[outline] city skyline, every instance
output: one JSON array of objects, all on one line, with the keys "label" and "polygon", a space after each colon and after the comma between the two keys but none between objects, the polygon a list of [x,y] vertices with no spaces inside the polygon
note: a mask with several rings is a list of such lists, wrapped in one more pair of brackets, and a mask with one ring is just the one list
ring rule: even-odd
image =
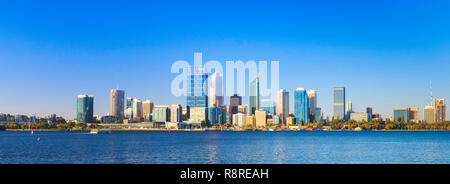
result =
[{"label": "city skyline", "polygon": [[[5,75],[0,80],[5,87],[0,93],[0,113],[46,116],[54,113],[69,119],[76,119],[76,95],[89,94],[95,96],[94,115],[106,115],[110,110],[110,90],[117,88],[125,90],[125,96],[151,100],[157,105],[185,104],[185,97],[173,97],[170,93],[170,81],[176,76],[170,73],[170,66],[177,60],[193,61],[193,52],[202,52],[205,60],[219,60],[223,65],[226,60],[280,60],[280,89],[287,89],[290,94],[289,109],[293,112],[293,95],[296,88],[313,89],[317,91],[317,105],[326,116],[333,117],[333,87],[346,87],[346,99],[352,99],[354,112],[364,112],[366,107],[372,107],[375,113],[380,113],[384,118],[393,116],[393,107],[419,107],[419,117],[423,120],[423,109],[429,102],[429,81],[433,81],[433,95],[437,98],[450,99],[450,86],[446,79],[450,68],[450,26],[445,23],[450,17],[448,2],[435,3],[386,1],[375,4],[357,2],[340,4],[336,2],[321,3],[307,2],[287,2],[273,7],[270,2],[262,2],[258,4],[244,3],[237,7],[234,3],[219,5],[213,2],[195,3],[146,3],[135,5],[119,2],[110,4],[100,13],[104,4],[92,3],[89,7],[80,2],[60,2],[70,5],[71,9],[60,9],[48,2],[20,5],[16,1],[0,7],[0,61]],[[241,102],[249,105],[247,96]],[[229,97],[224,97],[223,103],[229,102]],[[261,13],[270,10],[270,14]]]}]

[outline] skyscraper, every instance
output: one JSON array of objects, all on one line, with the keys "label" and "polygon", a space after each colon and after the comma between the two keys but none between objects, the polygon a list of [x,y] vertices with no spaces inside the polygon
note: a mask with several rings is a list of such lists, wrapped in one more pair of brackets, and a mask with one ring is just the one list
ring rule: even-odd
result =
[{"label": "skyscraper", "polygon": [[126,108],[124,109],[132,108],[133,100],[133,98],[129,97],[127,97],[126,102]]},{"label": "skyscraper", "polygon": [[216,72],[211,76],[211,80],[210,97],[209,95],[210,101],[210,106],[212,106],[221,107],[223,103],[223,97],[222,92],[223,94],[222,87],[222,76],[221,76]]},{"label": "skyscraper", "polygon": [[230,108],[231,114],[235,114],[238,113],[238,106],[242,105],[242,97],[237,95],[236,93],[235,95],[231,96],[230,99]]},{"label": "skyscraper", "polygon": [[249,101],[249,114],[255,114],[255,110],[259,110],[260,104],[260,91],[259,86],[260,88],[259,73],[254,80],[250,83],[249,87],[250,93],[249,91],[250,96]]},{"label": "skyscraper", "polygon": [[434,122],[438,123],[443,122],[446,120],[446,107],[445,100],[442,98],[436,98],[438,99],[434,99],[434,116],[435,114]]},{"label": "skyscraper", "polygon": [[142,109],[141,111],[142,105],[142,101],[138,99],[133,99],[132,109],[133,115],[133,120],[136,121],[140,122],[141,118],[143,117],[142,114]]},{"label": "skyscraper", "polygon": [[170,121],[174,123],[181,122],[182,120],[182,106],[179,104],[174,104],[171,106],[170,117]]},{"label": "skyscraper", "polygon": [[142,114],[144,117],[152,113],[153,112],[154,104],[152,101],[148,100],[143,102],[142,103]]},{"label": "skyscraper", "polygon": [[423,115],[424,121],[427,123],[434,123],[434,107],[432,106],[426,106],[425,108],[424,106]]},{"label": "skyscraper", "polygon": [[419,108],[417,107],[411,107],[409,108],[408,109],[408,121],[418,123],[419,121]]},{"label": "skyscraper", "polygon": [[113,89],[110,93],[110,114],[111,116],[115,116],[119,121],[122,121],[124,118],[124,109],[125,93],[123,90]]},{"label": "skyscraper", "polygon": [[333,88],[334,92],[334,117],[335,119],[344,120],[346,111],[345,108],[345,88],[343,87]]},{"label": "skyscraper", "polygon": [[283,89],[278,92],[278,101],[276,109],[278,115],[283,118],[283,123],[285,120],[289,115],[289,92],[286,90]]},{"label": "skyscraper", "polygon": [[294,94],[294,107],[295,115],[297,123],[302,123],[303,126],[305,123],[309,123],[310,110],[309,109],[310,105],[309,102],[309,98],[305,89],[301,88],[297,88]]},{"label": "skyscraper", "polygon": [[94,97],[91,95],[78,95],[77,98],[77,122],[91,123],[94,122],[93,114],[94,110]]},{"label": "skyscraper", "polygon": [[317,108],[317,94],[315,90],[309,90],[308,89],[307,94],[309,98],[310,106],[309,105],[311,117],[314,117],[315,111],[316,106]]},{"label": "skyscraper", "polygon": [[208,75],[204,73],[205,68],[196,68],[194,74],[188,76],[187,83],[187,106],[191,107],[192,108],[201,107],[206,108],[208,105],[208,97],[207,93],[208,85]]},{"label": "skyscraper", "polygon": [[155,122],[168,122],[170,118],[170,115],[169,106],[165,105],[158,105],[160,106],[155,106],[152,115],[152,121]]}]

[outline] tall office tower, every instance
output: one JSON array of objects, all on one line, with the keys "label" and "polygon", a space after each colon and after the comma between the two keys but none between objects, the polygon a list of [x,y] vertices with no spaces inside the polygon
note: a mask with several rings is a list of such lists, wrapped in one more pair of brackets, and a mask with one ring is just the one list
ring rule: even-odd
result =
[{"label": "tall office tower", "polygon": [[446,106],[444,98],[440,98],[438,99],[434,99],[434,111],[435,117],[434,122],[438,123],[446,121]]},{"label": "tall office tower", "polygon": [[132,109],[133,115],[133,120],[134,120],[139,122],[142,117],[143,117],[142,114],[141,107],[142,109],[142,101],[138,99],[133,99]]},{"label": "tall office tower", "polygon": [[424,121],[427,123],[434,123],[434,107],[432,106],[426,106],[425,108],[424,106],[423,115]]},{"label": "tall office tower", "polygon": [[133,101],[134,99],[130,97],[127,97],[126,101],[126,105],[125,109],[132,108],[133,104]]},{"label": "tall office tower", "polygon": [[302,123],[303,126],[305,123],[309,123],[310,110],[309,109],[310,105],[309,102],[309,98],[306,91],[302,88],[297,88],[294,94],[294,107],[295,115],[297,123]]},{"label": "tall office tower", "polygon": [[192,108],[201,107],[206,108],[208,105],[208,97],[207,93],[208,85],[208,75],[204,73],[205,69],[203,68],[196,68],[194,74],[188,76],[187,81],[187,106],[191,107]]},{"label": "tall office tower", "polygon": [[350,101],[346,103],[346,114],[349,114],[353,112],[352,104],[351,99]]},{"label": "tall office tower", "polygon": [[267,111],[268,114],[275,115],[276,110],[275,105],[275,103],[270,99],[261,99],[260,104],[260,109]]},{"label": "tall office tower", "polygon": [[154,104],[152,101],[148,100],[143,102],[142,103],[142,114],[144,117],[152,113],[153,112]]},{"label": "tall office tower", "polygon": [[211,76],[211,80],[210,97],[209,95],[210,101],[210,106],[212,106],[221,107],[223,104],[223,99],[222,80],[222,76],[221,76],[216,72]]},{"label": "tall office tower", "polygon": [[242,105],[242,97],[237,95],[238,94],[234,94],[234,95],[230,97],[230,108],[231,114],[235,114],[238,113],[238,106]]},{"label": "tall office tower", "polygon": [[111,116],[115,116],[119,121],[122,121],[124,118],[124,105],[125,95],[125,91],[116,89],[112,89],[110,93],[110,114]]},{"label": "tall office tower", "polygon": [[170,121],[174,123],[181,122],[182,120],[182,106],[179,104],[174,104],[171,106],[170,117]]},{"label": "tall office tower", "polygon": [[94,122],[93,114],[94,110],[94,97],[91,95],[78,95],[77,98],[77,121],[79,122],[90,123]]},{"label": "tall office tower", "polygon": [[250,83],[249,88],[250,91],[249,92],[250,97],[249,100],[249,114],[255,114],[255,110],[259,110],[260,106],[260,84],[259,73],[254,80]]},{"label": "tall office tower", "polygon": [[409,121],[408,116],[408,108],[394,108],[394,122],[407,122]]},{"label": "tall office tower", "polygon": [[211,125],[219,124],[223,124],[224,116],[223,118],[224,113],[223,109],[219,107],[211,107],[209,108],[208,109],[208,120]]},{"label": "tall office tower", "polygon": [[152,114],[152,121],[155,122],[168,122],[170,118],[170,115],[169,106],[165,105],[158,105],[154,107],[154,110]]},{"label": "tall office tower", "polygon": [[367,115],[368,113],[369,118],[368,122],[370,122],[372,119],[373,114],[373,110],[372,107],[367,107],[366,110]]},{"label": "tall office tower", "polygon": [[345,104],[345,88],[343,87],[333,88],[334,92],[334,119],[344,120],[346,111]]},{"label": "tall office tower", "polygon": [[281,117],[282,117],[283,123],[285,120],[289,115],[289,92],[286,90],[283,89],[278,92],[278,101],[276,109],[277,113],[275,113]]},{"label": "tall office tower", "polygon": [[320,108],[315,108],[314,119],[317,123],[318,122],[322,121],[322,112],[321,114],[322,109]]},{"label": "tall office tower", "polygon": [[409,108],[408,109],[408,121],[418,123],[419,121],[419,108],[417,107],[411,107]]},{"label": "tall office tower", "polygon": [[310,111],[311,117],[314,117],[315,111],[316,106],[317,108],[317,94],[315,90],[309,90],[308,89],[307,94],[309,98],[310,106]]}]

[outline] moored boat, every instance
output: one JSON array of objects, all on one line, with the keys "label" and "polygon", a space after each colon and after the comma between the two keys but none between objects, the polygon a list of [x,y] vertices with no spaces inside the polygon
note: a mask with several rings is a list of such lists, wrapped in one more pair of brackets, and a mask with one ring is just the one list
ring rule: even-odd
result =
[{"label": "moored boat", "polygon": [[90,132],[90,134],[111,134],[111,130],[105,129],[100,129],[102,130],[96,129],[92,129]]}]

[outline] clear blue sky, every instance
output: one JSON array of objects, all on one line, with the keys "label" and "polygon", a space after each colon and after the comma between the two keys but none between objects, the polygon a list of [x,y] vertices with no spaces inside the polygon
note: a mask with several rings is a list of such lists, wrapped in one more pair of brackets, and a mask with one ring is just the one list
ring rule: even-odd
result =
[{"label": "clear blue sky", "polygon": [[186,103],[184,98],[174,98],[170,92],[170,83],[176,75],[169,73],[174,60],[185,60],[193,62],[193,52],[203,52],[204,60],[272,60],[280,60],[280,87],[290,90],[292,101],[294,88],[316,89],[318,93],[318,104],[328,116],[332,114],[332,87],[346,86],[347,99],[351,99],[355,110],[360,111],[369,106],[386,117],[392,116],[392,107],[418,106],[422,109],[429,100],[429,80],[433,81],[433,95],[450,100],[450,1],[380,1],[247,1],[139,1],[45,1],[0,1],[0,63],[1,69],[0,112],[45,115],[56,113],[67,118],[75,118],[76,94],[91,94],[95,96],[95,115],[105,115],[109,110],[109,90],[118,86],[126,91],[126,96],[152,100],[159,104]]}]

